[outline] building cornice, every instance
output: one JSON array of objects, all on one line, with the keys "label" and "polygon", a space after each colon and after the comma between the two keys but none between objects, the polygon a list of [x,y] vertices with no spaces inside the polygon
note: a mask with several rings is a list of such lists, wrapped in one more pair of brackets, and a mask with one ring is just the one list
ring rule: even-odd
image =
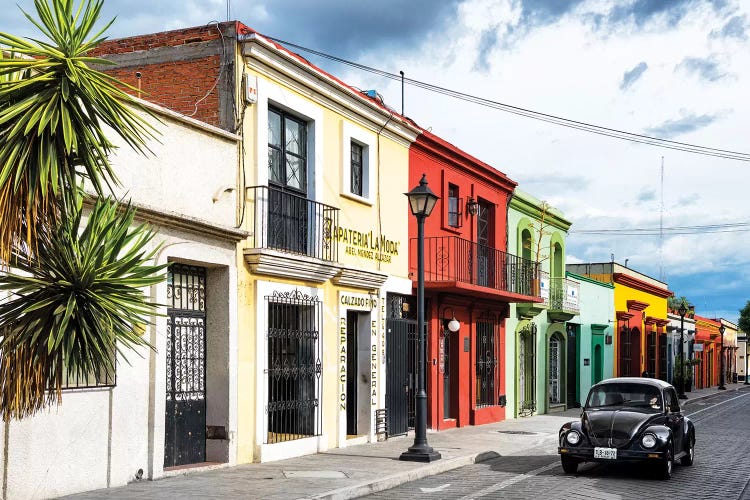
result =
[{"label": "building cornice", "polygon": [[434,156],[456,168],[472,175],[492,186],[503,191],[507,194],[512,194],[517,184],[506,176],[503,172],[476,158],[432,133],[426,131],[418,136],[416,141],[412,146],[417,152],[423,152],[428,155]]},{"label": "building cornice", "polygon": [[316,68],[292,52],[282,48],[258,34],[253,33],[241,39],[242,51],[246,64],[267,77],[273,77],[308,98],[324,104],[333,103],[336,111],[345,115],[355,113],[358,117],[353,121],[365,121],[369,123],[369,127],[376,132],[382,128],[382,133],[392,139],[408,146],[415,141],[421,130],[396,113],[378,104],[332,76]]},{"label": "building cornice", "polygon": [[[516,187],[510,202],[510,207],[525,215],[537,220],[541,219],[542,213],[542,201],[521,190]],[[545,215],[545,222],[551,226],[566,232],[571,228],[572,222],[564,218],[561,212],[555,208],[550,206]]]},{"label": "building cornice", "polygon": [[[235,243],[246,239],[250,233],[244,230],[207,221],[175,212],[167,211],[148,205],[130,202],[130,206],[136,209],[135,219],[149,223],[153,225],[171,228],[206,237],[206,236]],[[90,208],[95,204],[95,197],[88,193],[83,203]],[[118,202],[120,210],[124,210],[128,203]]]},{"label": "building cornice", "polygon": [[670,290],[661,288],[624,273],[613,273],[613,281],[616,283],[654,295],[660,298],[666,298],[671,296],[674,294]]},{"label": "building cornice", "polygon": [[641,311],[645,310],[651,304],[644,302],[640,301],[631,299],[626,301],[628,310]]},{"label": "building cornice", "polygon": [[605,283],[597,280],[593,278],[591,278],[567,271],[566,272],[566,277],[573,278],[573,279],[601,286],[610,289],[614,289],[614,285],[610,283]]}]

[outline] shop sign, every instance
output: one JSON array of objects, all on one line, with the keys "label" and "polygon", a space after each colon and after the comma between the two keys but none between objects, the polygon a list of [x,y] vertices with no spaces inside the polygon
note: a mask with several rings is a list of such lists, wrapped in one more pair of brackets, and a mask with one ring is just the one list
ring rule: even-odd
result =
[{"label": "shop sign", "polygon": [[376,261],[390,263],[393,256],[398,256],[401,242],[389,239],[383,235],[378,235],[369,230],[365,232],[339,226],[333,226],[331,233],[334,240],[345,245],[344,250],[345,254]]},{"label": "shop sign", "polygon": [[693,346],[693,351],[696,352],[703,352],[704,350],[704,344],[702,343],[695,343]]},{"label": "shop sign", "polygon": [[343,295],[342,293],[340,300],[341,304],[345,306],[353,307],[357,307],[371,309],[375,309],[378,303],[377,298],[373,298],[351,295]]},{"label": "shop sign", "polygon": [[345,412],[346,408],[347,393],[346,391],[347,371],[347,353],[346,349],[347,345],[347,320],[345,316],[340,319],[340,337],[339,358],[340,370],[339,368],[340,388],[340,410]]}]

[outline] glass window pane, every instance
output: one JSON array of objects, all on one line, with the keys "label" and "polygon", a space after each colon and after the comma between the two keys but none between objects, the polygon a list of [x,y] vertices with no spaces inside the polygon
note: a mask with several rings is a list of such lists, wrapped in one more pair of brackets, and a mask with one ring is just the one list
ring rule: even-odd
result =
[{"label": "glass window pane", "polygon": [[269,109],[268,128],[268,141],[269,145],[273,145],[281,148],[281,116],[277,113]]},{"label": "glass window pane", "polygon": [[287,168],[286,175],[286,185],[299,190],[306,190],[305,161],[301,158],[287,154],[286,159]]},{"label": "glass window pane", "polygon": [[305,125],[288,118],[285,119],[286,148],[287,152],[294,153],[301,156],[305,155],[306,148]]},{"label": "glass window pane", "polygon": [[268,157],[269,179],[272,182],[280,184],[284,184],[284,177],[282,167],[282,155],[280,150],[269,147],[268,150]]},{"label": "glass window pane", "polygon": [[350,174],[351,180],[351,184],[350,188],[352,193],[361,196],[363,193],[363,165],[362,161],[363,153],[363,147],[360,145],[353,142],[351,144],[351,170]]}]

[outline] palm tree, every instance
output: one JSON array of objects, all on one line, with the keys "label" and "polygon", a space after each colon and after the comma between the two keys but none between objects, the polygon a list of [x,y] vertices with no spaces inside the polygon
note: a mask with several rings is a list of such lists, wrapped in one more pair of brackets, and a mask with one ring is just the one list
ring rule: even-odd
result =
[{"label": "palm tree", "polygon": [[[75,11],[73,0],[34,0],[39,20],[23,12],[49,41],[20,38],[6,33],[0,33],[0,47],[12,56],[0,59],[0,262],[8,263],[14,246],[22,240],[34,251],[37,228],[59,208],[55,198],[72,193],[81,175],[87,179],[97,194],[103,195],[103,186],[118,182],[108,158],[114,147],[104,132],[107,126],[132,147],[145,153],[144,141],[153,135],[153,128],[133,109],[144,109],[134,98],[119,88],[120,83],[111,76],[91,68],[91,64],[109,64],[105,60],[87,57],[87,53],[104,40],[103,33],[113,22],[91,35],[102,8],[102,0],[83,0]],[[23,223],[26,230],[23,235],[20,229]]]},{"label": "palm tree", "polygon": [[0,411],[6,420],[28,416],[60,399],[64,380],[84,379],[92,375],[111,380],[114,376],[116,353],[124,354],[123,349],[149,345],[141,336],[147,317],[154,314],[156,305],[145,298],[141,289],[162,282],[164,266],[151,263],[160,245],[152,245],[154,232],[146,225],[134,226],[135,210],[128,205],[122,211],[117,200],[98,198],[84,223],[83,192],[63,200],[66,205],[58,213],[63,215],[52,224],[41,226],[38,232],[38,250],[32,255],[26,247],[17,248],[13,255],[14,272],[5,272],[0,278],[0,290],[11,292],[11,297],[0,304],[0,327],[4,331],[0,343]]},{"label": "palm tree", "polygon": [[[162,281],[164,267],[151,264],[159,245],[152,244],[154,233],[145,225],[133,227],[135,211],[116,200],[102,197],[104,188],[118,182],[108,159],[114,148],[104,131],[115,133],[136,150],[146,153],[145,141],[156,133],[139,112],[149,113],[136,100],[120,89],[118,80],[89,67],[106,61],[85,56],[102,41],[105,28],[91,36],[102,7],[102,0],[82,0],[75,11],[73,0],[35,0],[38,20],[23,12],[49,41],[23,39],[0,32],[5,57],[0,59],[0,267],[0,289],[10,294],[0,305],[0,412],[5,420],[26,417],[60,400],[63,384],[67,377],[113,375],[116,352],[149,344],[139,334],[156,307],[141,290]],[[84,214],[83,180],[92,187],[97,196],[89,213]]]}]

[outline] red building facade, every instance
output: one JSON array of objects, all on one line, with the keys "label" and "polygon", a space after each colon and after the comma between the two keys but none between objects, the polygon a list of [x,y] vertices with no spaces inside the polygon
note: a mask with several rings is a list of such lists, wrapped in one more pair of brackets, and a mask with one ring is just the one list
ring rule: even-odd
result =
[{"label": "red building facade", "polygon": [[[501,172],[432,134],[425,131],[409,149],[409,186],[417,185],[425,173],[429,186],[440,198],[430,217],[425,220],[425,316],[428,337],[427,358],[428,426],[437,430],[499,421],[505,418],[505,396],[506,391],[504,330],[510,302],[542,302],[536,295],[534,285],[537,269],[532,262],[507,253],[507,206],[516,184]],[[410,274],[416,289],[417,271],[417,223],[410,218]],[[451,331],[451,321],[454,317],[460,325],[457,331]]]}]

